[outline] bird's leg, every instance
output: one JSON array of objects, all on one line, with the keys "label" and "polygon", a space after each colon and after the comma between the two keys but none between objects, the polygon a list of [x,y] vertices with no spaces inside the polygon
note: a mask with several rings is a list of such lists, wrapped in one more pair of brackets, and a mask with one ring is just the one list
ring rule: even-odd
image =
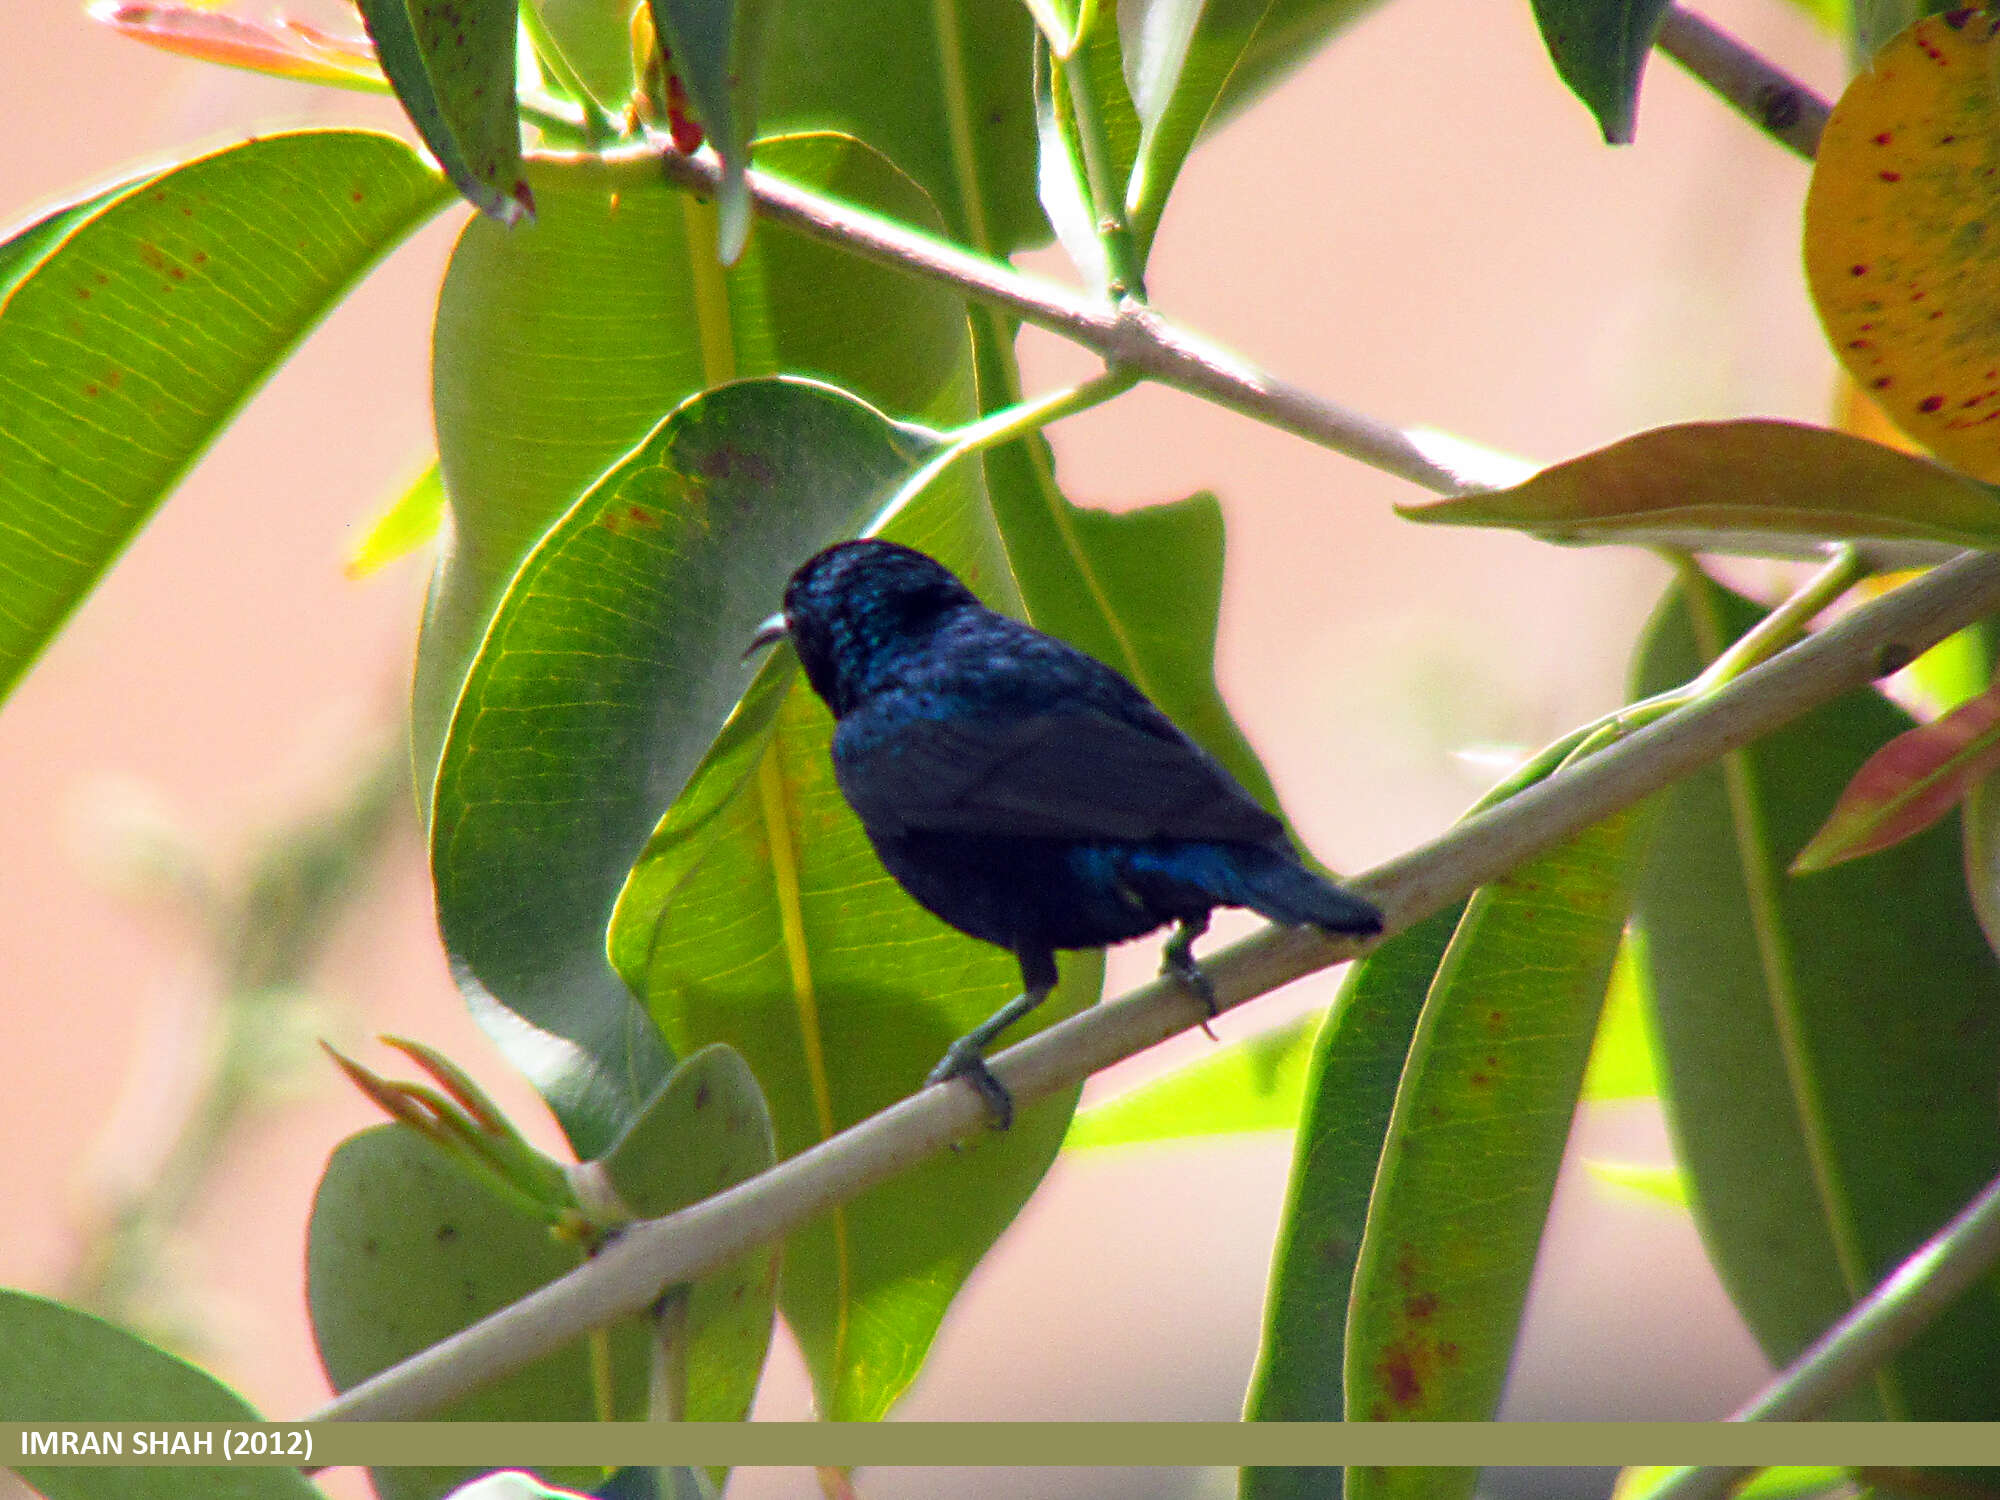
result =
[{"label": "bird's leg", "polygon": [[1004,1031],[1040,1004],[1056,986],[1059,975],[1052,950],[1023,950],[1019,955],[1024,991],[975,1028],[953,1042],[926,1080],[927,1086],[962,1077],[980,1094],[999,1129],[1009,1129],[1013,1116],[1013,1096],[986,1065],[984,1052]]},{"label": "bird's leg", "polygon": [[1207,1020],[1218,1014],[1219,1006],[1211,983],[1199,967],[1192,953],[1192,943],[1208,930],[1210,919],[1209,914],[1205,912],[1198,917],[1182,919],[1175,933],[1164,946],[1161,973],[1175,977],[1187,986],[1204,1005],[1207,1015],[1201,1027],[1213,1041],[1217,1039]]}]

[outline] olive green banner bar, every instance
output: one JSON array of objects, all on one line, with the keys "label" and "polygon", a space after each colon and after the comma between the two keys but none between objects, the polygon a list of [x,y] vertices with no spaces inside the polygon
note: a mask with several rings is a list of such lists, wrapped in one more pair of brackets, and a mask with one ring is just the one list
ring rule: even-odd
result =
[{"label": "olive green banner bar", "polygon": [[883,1466],[1113,1466],[1117,1467],[1383,1465],[1747,1465],[1812,1464],[1881,1467],[2000,1464],[2000,1423],[1347,1423],[887,1423],[543,1424],[399,1423],[367,1424],[55,1423],[0,1423],[0,1468],[70,1465],[472,1465],[487,1467],[578,1465]]}]

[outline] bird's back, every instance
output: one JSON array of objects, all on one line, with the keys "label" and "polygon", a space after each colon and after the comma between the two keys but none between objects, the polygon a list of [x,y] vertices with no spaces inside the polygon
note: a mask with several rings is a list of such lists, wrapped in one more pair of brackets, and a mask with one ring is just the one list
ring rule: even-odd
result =
[{"label": "bird's back", "polygon": [[1125,678],[1072,646],[974,604],[954,612],[923,639],[879,662],[866,697],[843,717],[833,747],[842,788],[872,832],[937,831],[984,835],[1124,840],[1195,839],[1267,843],[1282,836],[1282,825]]}]

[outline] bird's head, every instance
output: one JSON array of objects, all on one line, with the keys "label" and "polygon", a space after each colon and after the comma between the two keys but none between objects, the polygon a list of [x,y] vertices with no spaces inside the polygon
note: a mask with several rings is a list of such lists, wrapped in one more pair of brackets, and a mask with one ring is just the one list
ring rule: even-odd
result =
[{"label": "bird's head", "polygon": [[954,574],[933,559],[910,548],[875,538],[840,542],[814,555],[795,572],[784,591],[783,612],[758,633],[752,648],[789,636],[812,686],[838,718],[859,701],[901,653],[922,647],[945,617],[979,601]]}]

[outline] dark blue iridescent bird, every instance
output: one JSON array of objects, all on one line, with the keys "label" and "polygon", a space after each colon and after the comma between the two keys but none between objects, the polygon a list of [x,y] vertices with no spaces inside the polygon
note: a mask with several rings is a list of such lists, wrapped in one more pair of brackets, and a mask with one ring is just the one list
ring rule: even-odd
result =
[{"label": "dark blue iridescent bird", "polygon": [[808,559],[787,584],[782,615],[758,634],[758,645],[789,635],[810,683],[837,719],[831,752],[837,780],[887,871],[927,910],[963,933],[1010,950],[1020,963],[1024,993],[950,1047],[929,1082],[963,1076],[980,1091],[1003,1128],[1011,1119],[1012,1099],[984,1063],[985,1048],[1057,985],[1056,950],[1098,948],[1178,923],[1163,964],[1215,1007],[1190,950],[1216,906],[1243,906],[1277,922],[1360,936],[1380,931],[1380,912],[1301,865],[1279,822],[1122,675],[1061,641],[986,608],[959,579],[929,556],[891,542],[861,540],[837,544]]}]

